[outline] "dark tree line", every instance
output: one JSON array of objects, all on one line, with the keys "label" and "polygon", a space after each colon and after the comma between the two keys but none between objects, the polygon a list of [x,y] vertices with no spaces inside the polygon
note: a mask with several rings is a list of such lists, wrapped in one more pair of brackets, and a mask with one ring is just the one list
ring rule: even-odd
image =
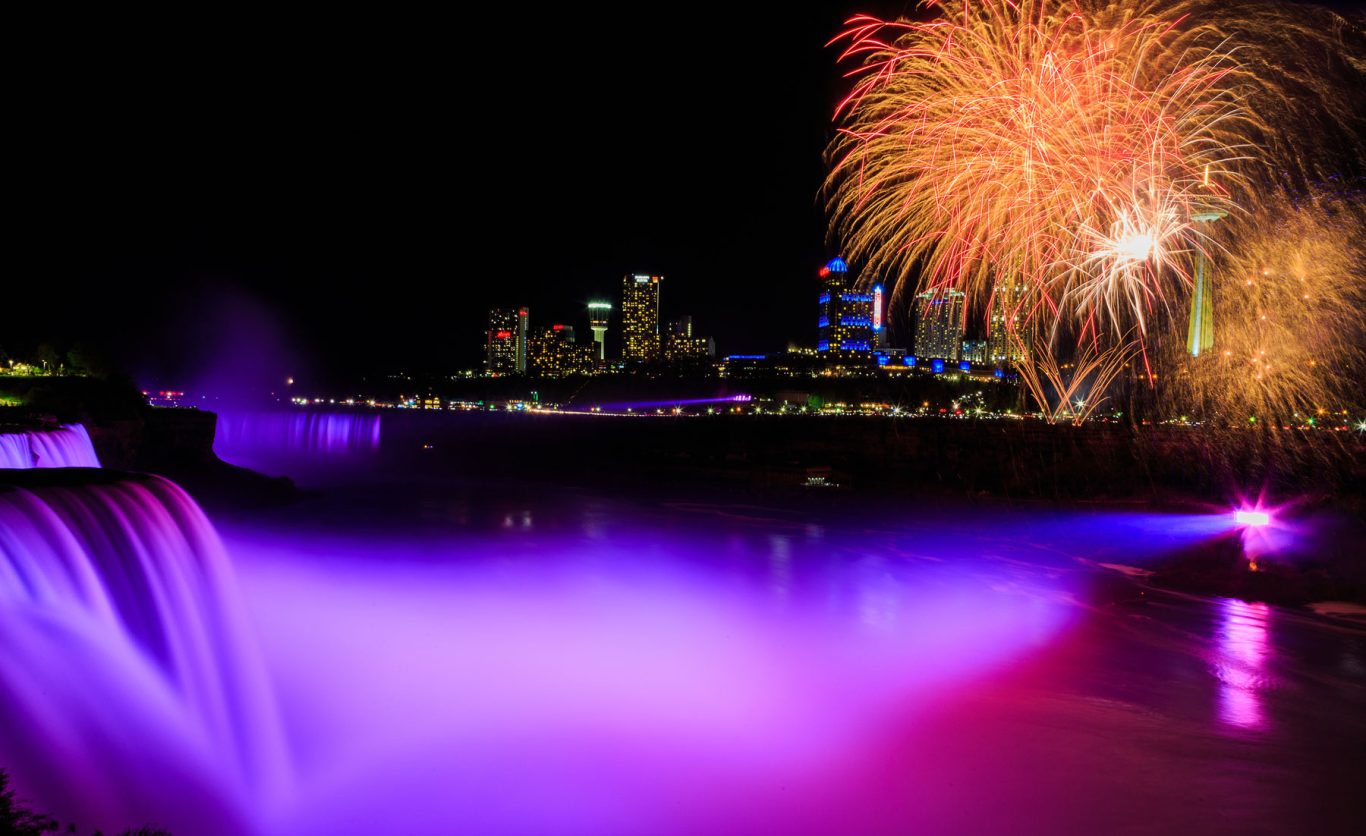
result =
[{"label": "dark tree line", "polygon": [[[0,834],[7,836],[42,836],[46,834],[63,832],[73,834],[78,832],[75,823],[69,824],[64,830],[57,820],[49,816],[26,809],[15,797],[15,792],[9,786],[9,776],[5,770],[0,769]],[[168,832],[154,828],[145,827],[135,830],[126,830],[119,836],[172,836]],[[101,831],[95,831],[91,836],[102,836]]]}]

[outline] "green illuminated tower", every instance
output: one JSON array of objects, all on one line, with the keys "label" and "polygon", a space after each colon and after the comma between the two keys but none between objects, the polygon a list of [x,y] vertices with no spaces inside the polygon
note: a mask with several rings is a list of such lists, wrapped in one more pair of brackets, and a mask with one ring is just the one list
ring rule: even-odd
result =
[{"label": "green illuminated tower", "polygon": [[[1213,347],[1213,307],[1212,276],[1208,258],[1202,250],[1197,255],[1195,282],[1192,297],[1187,346],[1189,354],[1195,358]],[[1199,212],[1192,217],[1195,222],[1214,222],[1227,215],[1224,211],[1215,211]]]}]

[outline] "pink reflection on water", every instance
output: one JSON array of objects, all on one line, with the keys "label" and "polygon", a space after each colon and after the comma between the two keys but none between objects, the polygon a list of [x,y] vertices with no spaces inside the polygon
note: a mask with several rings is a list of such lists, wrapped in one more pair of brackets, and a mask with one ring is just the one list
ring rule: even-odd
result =
[{"label": "pink reflection on water", "polygon": [[1219,653],[1214,672],[1219,681],[1219,717],[1225,723],[1247,729],[1262,730],[1267,725],[1263,709],[1262,691],[1269,685],[1266,663],[1269,655],[1268,632],[1271,610],[1266,604],[1245,602],[1234,599],[1224,599],[1220,605],[1220,629],[1217,636]]},{"label": "pink reflection on water", "polygon": [[298,792],[268,830],[293,833],[382,830],[397,807],[413,833],[464,821],[485,832],[684,832],[686,820],[707,828],[741,815],[755,797],[780,798],[794,786],[818,786],[879,747],[888,724],[902,722],[1003,666],[1026,657],[1063,628],[1069,609],[1044,589],[992,585],[971,573],[930,566],[917,568],[912,584],[881,556],[803,571],[790,543],[772,546],[772,563],[749,570],[704,563],[714,541],[678,537],[652,547],[544,541],[541,560],[485,551],[500,540],[461,539],[421,547],[463,562],[415,565],[401,558],[420,549],[412,543],[315,544],[320,562],[270,543],[235,541],[245,588],[279,692],[297,763]]},{"label": "pink reflection on water", "polygon": [[[229,527],[226,552],[189,498],[158,481],[157,502],[112,502],[109,488],[70,493],[71,514],[0,514],[0,552],[27,577],[57,577],[66,565],[114,566],[123,580],[212,567],[224,580],[164,590],[156,606],[129,607],[158,637],[196,635],[191,614],[244,611],[243,623],[187,657],[199,673],[227,675],[234,659],[252,659],[251,691],[270,692],[269,723],[213,724],[215,703],[178,695],[142,643],[103,627],[86,644],[48,635],[51,618],[81,615],[77,594],[0,608],[0,723],[0,756],[15,752],[20,731],[31,739],[24,753],[25,791],[78,821],[168,824],[178,833],[521,832],[627,833],[1110,832],[1114,819],[1067,818],[1073,808],[1141,810],[1149,776],[1161,774],[1163,796],[1214,770],[1202,749],[1154,770],[1130,709],[1073,694],[1076,657],[1048,658],[1060,644],[1096,642],[1096,624],[1076,621],[1086,586],[1068,571],[1075,559],[1126,530],[1152,534],[1121,539],[1142,553],[1208,533],[1227,521],[1032,514],[1008,518],[939,516],[917,525],[866,526],[856,519],[687,503],[662,512],[639,505],[511,497],[467,502],[415,492],[409,512],[376,529],[334,523],[365,512],[381,493],[368,491],[329,508],[290,508],[286,525],[267,517]],[[1269,609],[1226,600],[1212,610],[1216,634],[1178,662],[1198,675],[1193,699],[1203,712],[1216,689],[1220,721],[1244,730],[1266,727]],[[1092,753],[1129,748],[1138,795],[1118,797],[1111,777],[1078,791],[1078,776],[1103,772]],[[269,752],[271,769],[234,768],[227,752]],[[1125,648],[1105,644],[1096,656],[1128,660]],[[37,546],[51,540],[73,548],[48,554]],[[34,765],[61,743],[46,773]],[[167,525],[168,508],[194,524]],[[180,545],[191,534],[213,548]],[[1033,665],[1036,681],[1012,681]],[[1123,667],[1122,683],[1145,676]],[[1108,607],[1106,621],[1130,616]],[[1203,677],[1212,658],[1217,683]],[[1042,545],[1009,546],[1026,536]]]}]

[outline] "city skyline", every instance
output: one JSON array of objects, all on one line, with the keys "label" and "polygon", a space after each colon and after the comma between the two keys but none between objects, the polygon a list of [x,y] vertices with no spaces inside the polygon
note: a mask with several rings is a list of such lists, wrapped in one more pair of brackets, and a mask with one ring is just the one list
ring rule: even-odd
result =
[{"label": "city skyline", "polygon": [[[490,374],[527,373],[530,368],[522,341],[549,328],[556,342],[591,348],[592,362],[580,357],[570,364],[552,364],[555,369],[578,371],[600,370],[613,363],[670,363],[735,355],[744,359],[810,349],[836,362],[862,358],[869,364],[886,365],[889,359],[911,358],[947,360],[955,369],[960,361],[1003,367],[1018,359],[1018,351],[994,357],[987,347],[1005,343],[1005,297],[993,306],[988,320],[969,330],[963,295],[956,291],[920,293],[901,329],[892,329],[887,305],[889,296],[880,280],[855,278],[843,257],[835,256],[817,271],[818,314],[812,340],[792,341],[759,354],[719,351],[712,337],[693,334],[693,316],[664,308],[664,276],[626,272],[615,304],[600,298],[587,302],[577,316],[552,318],[551,324],[526,324],[527,308],[491,308],[483,371]],[[586,324],[590,339],[575,340],[575,323]],[[520,346],[524,360],[520,364],[495,358],[502,353],[512,358]],[[511,324],[519,311],[522,317],[521,325]],[[980,340],[967,337],[981,330]]]},{"label": "city skyline", "polygon": [[[252,356],[254,347],[231,344],[244,325],[268,337],[261,377],[336,380],[401,368],[437,371],[481,364],[480,334],[491,306],[527,304],[554,321],[568,320],[594,299],[615,297],[620,275],[636,270],[671,277],[670,298],[733,352],[765,351],[807,339],[809,296],[795,291],[829,255],[820,191],[839,78],[829,41],[850,14],[879,7],[838,1],[780,21],[763,9],[726,9],[724,28],[714,25],[721,8],[643,9],[624,19],[604,10],[554,11],[531,41],[539,54],[561,68],[542,80],[547,108],[532,113],[518,100],[482,83],[462,91],[472,106],[460,110],[471,131],[453,132],[431,104],[450,96],[449,81],[503,62],[494,45],[474,42],[451,58],[432,26],[404,50],[368,20],[337,15],[338,38],[312,38],[311,19],[284,14],[271,35],[217,21],[188,45],[151,36],[131,21],[49,45],[55,74],[49,94],[22,98],[16,116],[29,165],[16,185],[16,200],[29,208],[15,234],[19,280],[7,288],[7,308],[25,313],[2,322],[0,348],[21,356],[44,344],[89,343],[148,385],[186,385],[227,355]],[[764,72],[779,59],[793,83],[758,101],[736,93],[735,74]],[[609,59],[625,36],[650,42],[653,57],[645,74],[625,74]],[[718,139],[716,125],[754,117],[785,138],[778,146],[759,134]],[[319,78],[308,68],[336,66],[346,54],[339,42],[360,44],[376,64]],[[119,122],[121,129],[87,150],[90,119]],[[720,316],[727,308],[768,311],[752,322]],[[492,124],[517,126],[489,144],[477,137]],[[64,287],[71,300],[58,311],[47,300],[50,287]],[[773,36],[776,54],[750,54],[748,44]],[[572,45],[553,36],[572,20],[580,34]],[[732,57],[724,63],[695,48],[704,40]],[[498,273],[499,280],[461,281],[478,270]],[[478,204],[452,203],[451,194],[480,195]],[[245,47],[256,56],[246,67],[237,59]]]}]

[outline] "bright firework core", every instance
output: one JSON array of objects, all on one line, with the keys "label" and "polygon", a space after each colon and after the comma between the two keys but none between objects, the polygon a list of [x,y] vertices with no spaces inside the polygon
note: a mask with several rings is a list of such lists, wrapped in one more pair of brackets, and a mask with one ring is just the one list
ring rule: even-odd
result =
[{"label": "bright firework core", "polygon": [[1261,511],[1243,509],[1235,511],[1235,520],[1237,524],[1245,526],[1254,527],[1267,526],[1270,521],[1270,517],[1268,513]]},{"label": "bright firework core", "polygon": [[1154,249],[1155,243],[1153,235],[1149,233],[1135,233],[1115,241],[1114,249],[1115,256],[1121,263],[1146,261]]}]

